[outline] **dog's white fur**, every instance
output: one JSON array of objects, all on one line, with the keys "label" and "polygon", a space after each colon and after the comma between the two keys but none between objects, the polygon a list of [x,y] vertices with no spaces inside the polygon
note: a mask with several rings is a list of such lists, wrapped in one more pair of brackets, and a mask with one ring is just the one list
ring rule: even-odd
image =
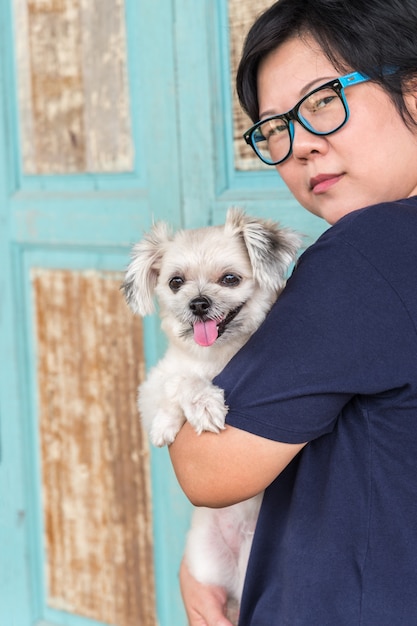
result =
[{"label": "dog's white fur", "polygon": [[[134,311],[142,316],[152,313],[156,295],[163,329],[169,340],[167,351],[139,388],[139,408],[143,423],[154,446],[171,444],[185,420],[189,421],[198,433],[223,429],[227,411],[222,390],[212,384],[212,380],[261,324],[284,285],[288,267],[295,258],[301,237],[289,230],[282,229],[274,222],[248,216],[240,209],[233,208],[228,211],[224,225],[191,230],[181,230],[172,235],[166,223],[160,222],[135,246],[123,287],[128,302]],[[224,509],[195,509],[187,542],[186,557],[191,573],[202,582],[226,587],[229,598],[239,602],[250,548],[261,499],[261,494],[247,501]],[[212,337],[207,345],[197,345],[193,335],[193,326],[204,322],[223,331],[215,341]]]}]

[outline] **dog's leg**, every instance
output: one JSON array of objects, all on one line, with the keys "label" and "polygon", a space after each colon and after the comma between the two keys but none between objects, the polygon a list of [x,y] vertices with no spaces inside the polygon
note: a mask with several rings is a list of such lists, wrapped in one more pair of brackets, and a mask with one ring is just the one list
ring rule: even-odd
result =
[{"label": "dog's leg", "polygon": [[167,387],[167,391],[176,401],[180,406],[185,417],[199,434],[204,431],[209,431],[217,433],[221,430],[225,428],[225,418],[228,410],[224,400],[224,394],[223,390],[215,386],[207,379],[199,377],[175,377],[175,380],[172,379]]},{"label": "dog's leg", "polygon": [[157,447],[161,447],[165,445],[170,445],[174,440],[185,420],[181,408],[171,405],[166,408],[160,408],[157,412],[153,420],[149,435],[151,443]]},{"label": "dog's leg", "polygon": [[185,420],[182,408],[179,404],[175,394],[169,383],[170,378],[166,379],[166,372],[156,366],[150,373],[148,377],[139,388],[138,402],[138,406],[141,417],[142,423],[149,435],[150,440],[152,444],[158,447],[171,444],[174,440]]}]

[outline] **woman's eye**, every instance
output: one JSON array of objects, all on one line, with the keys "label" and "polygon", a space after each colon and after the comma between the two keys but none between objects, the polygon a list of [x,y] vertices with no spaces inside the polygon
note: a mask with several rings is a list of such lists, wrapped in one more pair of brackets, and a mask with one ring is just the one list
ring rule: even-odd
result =
[{"label": "woman's eye", "polygon": [[262,127],[262,133],[263,137],[267,140],[277,135],[281,135],[287,131],[287,125],[280,120],[272,120],[265,123]]},{"label": "woman's eye", "polygon": [[328,96],[320,99],[316,101],[314,108],[316,110],[318,110],[324,108],[335,100],[336,96],[332,95],[333,96]]},{"label": "woman's eye", "polygon": [[313,113],[318,112],[328,107],[334,103],[339,102],[339,98],[334,92],[333,90],[323,90],[323,92],[317,92],[314,96],[310,98],[305,101],[304,106],[309,112]]},{"label": "woman's eye", "polygon": [[175,276],[170,279],[168,284],[171,290],[174,292],[178,291],[184,283],[184,279],[180,276]]},{"label": "woman's eye", "polygon": [[238,286],[237,285],[241,282],[241,278],[235,274],[229,273],[230,274],[226,274],[220,279],[219,283],[225,286],[232,287]]}]

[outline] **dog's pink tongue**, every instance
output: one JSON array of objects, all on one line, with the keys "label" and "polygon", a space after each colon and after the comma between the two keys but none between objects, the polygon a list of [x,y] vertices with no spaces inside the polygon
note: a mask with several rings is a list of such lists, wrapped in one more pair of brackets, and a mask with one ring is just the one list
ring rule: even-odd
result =
[{"label": "dog's pink tongue", "polygon": [[214,320],[209,320],[204,322],[198,322],[194,324],[194,338],[195,342],[201,346],[210,346],[216,341],[218,334],[217,322]]}]

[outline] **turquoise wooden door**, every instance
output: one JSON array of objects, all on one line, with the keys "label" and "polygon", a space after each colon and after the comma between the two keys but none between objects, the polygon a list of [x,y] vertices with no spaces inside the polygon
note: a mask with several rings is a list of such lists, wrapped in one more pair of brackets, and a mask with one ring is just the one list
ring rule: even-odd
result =
[{"label": "turquoise wooden door", "polygon": [[0,142],[0,342],[1,364],[0,391],[0,626],[115,624],[120,626],[182,623],[183,617],[176,576],[188,511],[163,452],[151,456],[136,413],[136,389],[146,367],[161,351],[162,342],[155,322],[134,320],[119,289],[131,246],[156,218],[165,218],[178,226],[182,221],[174,56],[174,7],[172,1],[100,0],[2,0],[0,6],[1,51]]},{"label": "turquoise wooden door", "polygon": [[191,227],[222,222],[229,205],[241,205],[251,213],[273,217],[314,239],[325,226],[309,216],[292,200],[274,171],[259,169],[239,138],[247,122],[238,111],[232,81],[243,34],[254,17],[270,0],[44,0],[0,0],[0,356],[0,626],[138,626],[186,626],[176,578],[191,510],[173,476],[166,450],[149,450],[136,416],[135,398],[137,383],[165,348],[156,317],[141,322],[130,315],[118,290],[128,260],[130,246],[155,219],[166,219],[175,226]]}]

